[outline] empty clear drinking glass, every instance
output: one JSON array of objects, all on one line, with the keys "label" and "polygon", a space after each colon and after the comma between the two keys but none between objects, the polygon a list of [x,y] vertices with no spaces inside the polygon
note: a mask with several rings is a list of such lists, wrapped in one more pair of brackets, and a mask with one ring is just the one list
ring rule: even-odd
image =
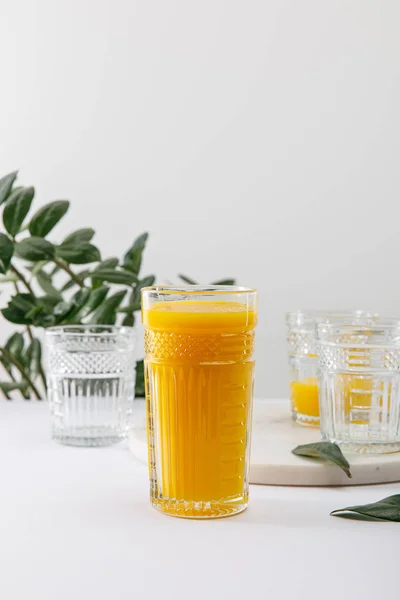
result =
[{"label": "empty clear drinking glass", "polygon": [[320,397],[321,433],[323,439],[343,445],[348,449],[364,453],[377,453],[394,452],[400,450],[400,321],[383,321],[363,325],[345,322],[333,324],[321,323],[317,325],[317,347],[319,359],[319,393]]},{"label": "empty clear drinking glass", "polygon": [[135,364],[134,347],[135,343],[134,330],[128,327],[81,325],[49,328],[46,332],[47,372],[48,397],[52,418],[52,438],[62,443],[79,446],[105,446],[119,442],[125,437],[130,423],[133,405],[135,374]]}]

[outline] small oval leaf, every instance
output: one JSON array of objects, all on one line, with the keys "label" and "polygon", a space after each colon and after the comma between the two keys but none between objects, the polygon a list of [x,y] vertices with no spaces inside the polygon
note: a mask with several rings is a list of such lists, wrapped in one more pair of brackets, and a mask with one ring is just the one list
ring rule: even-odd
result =
[{"label": "small oval leaf", "polygon": [[132,273],[125,271],[118,271],[114,269],[97,269],[89,275],[90,277],[99,281],[104,281],[117,284],[127,285],[131,286],[133,284],[137,281],[137,277]]},{"label": "small oval leaf", "polygon": [[309,444],[301,445],[292,450],[293,454],[309,458],[317,459],[334,463],[342,469],[349,478],[353,477],[350,472],[350,466],[337,444],[323,441]]},{"label": "small oval leaf", "polygon": [[45,237],[61,219],[67,211],[70,203],[66,200],[58,200],[49,203],[42,207],[33,217],[29,225],[29,230],[32,236]]},{"label": "small oval leaf", "polygon": [[64,244],[56,248],[56,255],[60,258],[71,264],[86,264],[99,261],[101,258],[98,248],[87,242],[82,242],[78,244]]},{"label": "small oval leaf", "polygon": [[135,241],[124,257],[123,267],[127,270],[133,273],[137,276],[140,270],[142,259],[142,255],[149,235],[147,232],[140,235]]},{"label": "small oval leaf", "polygon": [[330,514],[333,516],[358,519],[358,515],[366,517],[370,520],[374,520],[400,522],[400,494],[396,494],[385,498],[377,502],[364,505],[358,505],[332,511]]},{"label": "small oval leaf", "polygon": [[23,240],[16,245],[15,251],[18,256],[23,259],[35,262],[45,260],[53,259],[55,252],[54,246],[49,242],[40,237],[31,237]]},{"label": "small oval leaf", "polygon": [[0,205],[4,203],[9,196],[13,185],[18,175],[18,170],[5,176],[0,179]]},{"label": "small oval leaf", "polygon": [[82,242],[90,242],[95,234],[94,230],[90,228],[83,228],[78,230],[77,230],[69,235],[65,238],[61,245],[69,245]]},{"label": "small oval leaf", "polygon": [[11,236],[15,236],[20,230],[23,222],[29,210],[35,193],[33,187],[21,188],[12,192],[5,206],[3,214],[3,222],[6,229]]},{"label": "small oval leaf", "polygon": [[10,266],[11,259],[13,255],[14,249],[14,244],[6,234],[0,233],[0,273],[5,274],[7,273]]}]

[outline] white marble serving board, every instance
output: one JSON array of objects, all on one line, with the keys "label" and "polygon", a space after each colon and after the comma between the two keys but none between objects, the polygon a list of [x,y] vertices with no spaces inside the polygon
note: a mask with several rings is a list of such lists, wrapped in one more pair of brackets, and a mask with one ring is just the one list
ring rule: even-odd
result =
[{"label": "white marble serving board", "polygon": [[[289,402],[283,401],[255,400],[254,407],[252,450],[250,473],[250,480],[252,484],[305,486],[321,486],[354,485],[395,482],[400,481],[400,453],[372,456],[368,455],[346,454],[351,467],[352,479],[348,478],[338,467],[293,455],[290,451],[298,445],[320,441],[319,429],[293,425],[289,413]],[[135,400],[133,425],[129,438],[130,449],[138,459],[147,462],[147,450],[144,400]]]}]

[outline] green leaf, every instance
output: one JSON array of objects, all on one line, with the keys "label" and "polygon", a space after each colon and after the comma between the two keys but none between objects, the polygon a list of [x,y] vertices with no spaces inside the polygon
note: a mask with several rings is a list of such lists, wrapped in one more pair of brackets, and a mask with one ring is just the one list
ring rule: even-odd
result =
[{"label": "green leaf", "polygon": [[75,264],[86,264],[102,260],[98,248],[88,242],[81,242],[77,244],[64,244],[56,248],[56,255],[64,260],[68,263]]},{"label": "green leaf", "polygon": [[36,276],[43,268],[45,266],[49,263],[48,262],[47,260],[42,260],[44,261],[39,261],[36,263],[31,265],[27,265],[26,267],[32,274]]},{"label": "green leaf", "polygon": [[84,318],[97,309],[102,303],[105,299],[108,293],[110,288],[106,286],[90,291],[90,295],[88,300],[80,312],[78,316],[80,320]]},{"label": "green leaf", "polygon": [[377,502],[364,505],[358,505],[332,511],[330,514],[333,516],[358,519],[360,515],[368,520],[376,520],[385,521],[400,522],[400,494],[396,494],[385,498]]},{"label": "green leaf", "polygon": [[30,325],[34,323],[29,313],[36,307],[35,297],[31,294],[17,294],[11,298],[7,307],[1,311],[6,320],[17,324]]},{"label": "green leaf", "polygon": [[116,311],[122,302],[126,294],[126,291],[122,291],[115,294],[102,303],[93,315],[90,322],[94,324],[107,325],[114,325],[116,321],[117,313]]},{"label": "green leaf", "polygon": [[236,281],[235,279],[221,279],[223,280],[219,280],[212,283],[211,285],[215,285],[228,286],[235,285]]},{"label": "green leaf", "polygon": [[115,269],[118,265],[119,263],[119,259],[115,257],[112,257],[101,262],[97,265],[95,270],[111,269]]},{"label": "green leaf", "polygon": [[142,260],[142,256],[148,237],[149,233],[142,233],[135,241],[124,257],[123,267],[127,270],[133,273],[137,276],[140,270]]},{"label": "green leaf", "polygon": [[[18,332],[13,333],[10,337],[5,344],[5,348],[15,357],[22,362],[23,362],[22,358],[24,346],[24,338],[22,334]],[[8,362],[6,358],[4,360]]]},{"label": "green leaf", "polygon": [[19,232],[23,222],[29,210],[35,193],[33,187],[23,188],[12,192],[5,206],[3,214],[3,222],[7,231],[11,236],[15,236]]},{"label": "green leaf", "polygon": [[136,362],[136,374],[135,393],[135,397],[145,397],[145,392],[144,369],[144,362],[145,361],[141,360]]},{"label": "green leaf", "polygon": [[25,353],[24,359],[24,363],[26,366],[30,376],[33,380],[36,378],[40,370],[42,353],[41,349],[41,345],[40,341],[36,338],[34,338],[28,347]]},{"label": "green leaf", "polygon": [[69,245],[78,243],[83,242],[90,242],[95,234],[94,230],[90,228],[84,228],[77,230],[72,233],[65,238],[61,245]]},{"label": "green leaf", "polygon": [[[72,279],[70,279],[62,286],[60,291],[63,292],[68,290],[77,285],[79,285]],[[91,269],[86,269],[76,273],[76,275],[81,281],[83,285],[84,280],[91,271],[89,270]]]},{"label": "green leaf", "polygon": [[8,393],[12,391],[19,390],[25,391],[27,388],[27,383],[19,382],[0,382],[0,388],[3,392]]},{"label": "green leaf", "polygon": [[0,205],[4,203],[8,197],[11,191],[13,184],[17,178],[18,170],[5,176],[0,179]]},{"label": "green leaf", "polygon": [[137,281],[137,277],[132,273],[125,271],[118,271],[114,269],[97,269],[91,273],[90,277],[99,281],[104,281],[117,284],[127,285],[131,286],[133,284]]},{"label": "green leaf", "polygon": [[0,233],[0,273],[5,274],[7,273],[10,265],[11,259],[13,255],[14,249],[14,245],[8,236],[3,233]]},{"label": "green leaf", "polygon": [[0,284],[5,283],[15,283],[19,281],[19,280],[18,276],[13,273],[11,273],[3,277],[0,277]]},{"label": "green leaf", "polygon": [[149,275],[144,278],[138,282],[133,291],[130,299],[129,306],[133,312],[141,309],[141,290],[146,287],[154,285],[155,279],[155,275]]},{"label": "green leaf", "polygon": [[[80,320],[77,317],[77,316],[89,300],[90,294],[90,290],[86,289],[82,289],[77,292],[73,297],[69,303],[67,303],[68,309],[63,313],[62,317],[62,321],[57,322],[70,323],[75,322]],[[58,305],[54,308],[54,314],[56,314]]]},{"label": "green leaf", "polygon": [[36,275],[38,283],[42,289],[48,296],[52,296],[61,301],[61,295],[59,291],[53,286],[51,276],[47,273],[41,269]]},{"label": "green leaf", "polygon": [[44,238],[48,234],[67,212],[70,203],[66,200],[58,200],[49,203],[42,207],[32,218],[29,225],[29,230],[32,236],[36,236]]},{"label": "green leaf", "polygon": [[194,280],[184,275],[180,274],[177,276],[183,281],[189,285],[197,285],[197,282]]},{"label": "green leaf", "polygon": [[31,237],[23,240],[16,245],[15,250],[16,254],[21,258],[30,261],[35,261],[50,260],[54,257],[55,249],[53,245],[49,242],[40,237]]},{"label": "green leaf", "polygon": [[318,442],[310,444],[300,445],[291,451],[296,455],[331,462],[339,466],[346,474],[350,479],[352,476],[350,472],[350,466],[337,444],[329,442]]},{"label": "green leaf", "polygon": [[135,323],[135,317],[133,313],[127,313],[122,322],[122,325],[125,326],[129,327],[133,327]]}]

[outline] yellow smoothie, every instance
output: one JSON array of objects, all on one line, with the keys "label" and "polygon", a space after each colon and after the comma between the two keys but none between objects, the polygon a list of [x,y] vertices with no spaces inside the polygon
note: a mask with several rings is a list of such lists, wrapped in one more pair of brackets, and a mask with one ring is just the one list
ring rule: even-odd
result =
[{"label": "yellow smoothie", "polygon": [[146,329],[145,336],[146,357],[145,366],[150,475],[152,500],[160,509],[172,514],[183,511],[190,516],[190,507],[196,505],[196,514],[203,509],[205,517],[211,511],[224,511],[247,500],[248,488],[246,465],[249,449],[249,439],[254,368],[253,354],[256,313],[247,309],[245,305],[233,302],[179,301],[156,302],[147,310],[143,309],[143,321]]}]

